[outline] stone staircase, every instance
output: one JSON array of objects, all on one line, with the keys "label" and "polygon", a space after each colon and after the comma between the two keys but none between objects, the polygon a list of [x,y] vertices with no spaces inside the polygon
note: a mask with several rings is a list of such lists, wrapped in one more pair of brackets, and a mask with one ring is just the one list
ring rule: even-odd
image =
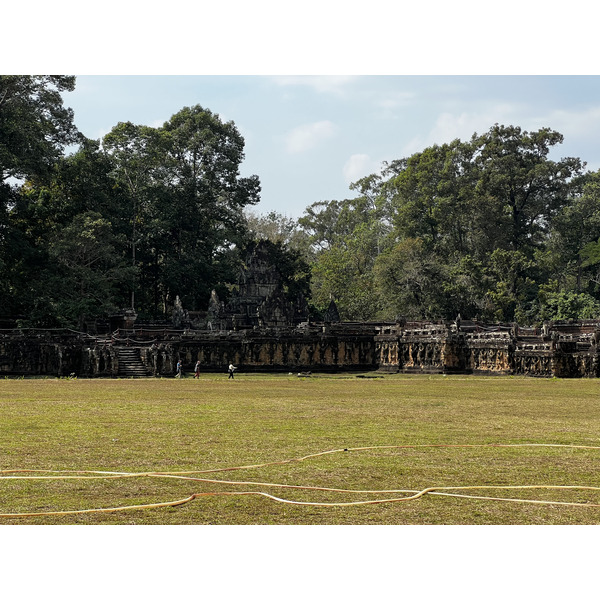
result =
[{"label": "stone staircase", "polygon": [[149,376],[146,368],[140,357],[140,349],[138,348],[127,347],[117,348],[118,358],[118,377],[135,378],[144,378]]}]

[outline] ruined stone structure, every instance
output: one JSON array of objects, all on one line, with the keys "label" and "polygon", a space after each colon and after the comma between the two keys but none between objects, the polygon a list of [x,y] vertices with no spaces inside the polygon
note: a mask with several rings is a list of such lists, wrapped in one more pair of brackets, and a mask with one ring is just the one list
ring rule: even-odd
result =
[{"label": "ruined stone structure", "polygon": [[[283,288],[282,277],[277,265],[272,264],[266,244],[259,243],[248,257],[238,276],[237,290],[227,304],[219,300],[216,291],[212,292],[206,319],[206,327],[211,330],[230,331],[249,329],[277,329],[297,325],[308,319],[308,305],[304,297],[288,298]],[[196,329],[201,325],[196,321]]]},{"label": "ruined stone structure", "polygon": [[562,323],[547,323],[540,330],[532,328],[521,328],[514,324],[489,324],[456,321],[452,323],[409,323],[402,325],[386,325],[378,328],[376,339],[376,349],[380,369],[390,372],[426,372],[528,375],[546,377],[600,377],[600,321],[586,321]]},{"label": "ruined stone structure", "polygon": [[168,329],[150,326],[118,330],[107,336],[94,336],[70,331],[0,330],[0,374],[95,377],[173,376],[177,360],[182,360],[185,370],[191,371],[198,359],[204,372],[224,372],[231,361],[242,371],[305,372],[377,371],[388,373],[424,373],[504,375],[512,374],[545,377],[600,377],[600,321],[549,323],[539,330],[519,327],[514,324],[488,324],[456,321],[452,322],[338,323],[311,323],[307,321],[295,327],[229,330]]},{"label": "ruined stone structure", "polygon": [[82,370],[83,348],[80,334],[70,331],[0,330],[0,374],[35,375],[41,375],[66,376],[73,372],[78,372]]},{"label": "ruined stone structure", "polygon": [[306,299],[286,297],[278,267],[269,262],[268,249],[259,243],[240,272],[238,290],[226,305],[213,290],[206,313],[187,311],[176,296],[170,327],[139,324],[132,308],[111,317],[108,331],[93,325],[87,332],[5,329],[0,329],[0,375],[28,375],[100,377],[174,376],[177,360],[182,360],[185,370],[191,371],[198,360],[205,372],[224,372],[230,362],[243,371],[297,372],[376,371],[391,373],[427,373],[510,374],[546,377],[600,377],[600,321],[546,323],[540,330],[520,327],[516,324],[488,324],[458,319],[452,322],[425,322],[357,323],[340,322],[339,313],[333,299],[321,322],[310,322]]}]

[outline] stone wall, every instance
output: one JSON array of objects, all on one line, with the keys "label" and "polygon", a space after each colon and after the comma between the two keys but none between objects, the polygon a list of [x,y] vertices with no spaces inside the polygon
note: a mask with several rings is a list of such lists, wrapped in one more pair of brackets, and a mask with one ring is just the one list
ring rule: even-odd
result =
[{"label": "stone wall", "polygon": [[225,372],[231,362],[241,371],[277,371],[281,372],[316,371],[374,370],[378,367],[373,350],[373,329],[368,327],[366,331],[334,331],[325,327],[302,329],[295,328],[283,331],[237,331],[206,333],[182,336],[179,340],[164,344],[156,343],[142,351],[142,359],[154,375],[172,375],[178,360],[182,361],[185,370],[192,371],[197,360],[201,362],[203,372]]},{"label": "stone wall", "polygon": [[73,335],[57,332],[33,332],[12,334],[0,333],[0,374],[9,375],[48,375],[62,377],[81,371],[82,349],[79,335]]},{"label": "stone wall", "polygon": [[82,356],[81,369],[78,375],[86,377],[116,377],[118,373],[118,355],[115,347],[111,343],[103,342],[105,343],[83,344],[81,352]]},{"label": "stone wall", "polygon": [[378,326],[375,338],[375,350],[380,370],[387,372],[454,373],[492,374],[505,375],[509,374],[548,377],[600,377],[600,321],[584,321],[576,323],[561,323],[549,324],[540,329],[520,328],[514,324],[489,325],[472,322],[456,322],[384,324]]},{"label": "stone wall", "polygon": [[199,359],[203,372],[225,372],[230,361],[242,371],[317,372],[365,371],[374,370],[391,373],[436,373],[509,374],[548,377],[600,377],[600,321],[546,324],[542,329],[520,328],[514,324],[485,324],[458,321],[452,322],[343,323],[303,324],[297,327],[270,329],[248,329],[239,331],[171,330],[150,327],[127,330],[108,336],[93,336],[71,332],[28,330],[0,331],[0,375],[25,375],[67,376],[73,373],[81,377],[115,377],[119,375],[119,348],[131,345],[138,349],[140,358],[148,373],[155,376],[173,376],[177,360],[182,360],[185,370],[191,372]]}]

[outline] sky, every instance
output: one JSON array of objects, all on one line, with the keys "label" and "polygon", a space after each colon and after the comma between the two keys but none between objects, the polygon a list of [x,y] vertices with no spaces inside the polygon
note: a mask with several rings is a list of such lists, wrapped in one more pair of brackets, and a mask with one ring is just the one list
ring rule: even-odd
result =
[{"label": "sky", "polygon": [[301,76],[236,75],[130,76],[89,75],[77,76],[76,90],[65,94],[65,104],[74,109],[76,126],[89,138],[100,139],[122,120],[158,127],[183,107],[199,104],[217,114],[225,121],[233,121],[245,140],[245,158],[240,169],[243,176],[257,174],[262,185],[261,202],[252,209],[260,213],[274,211],[296,218],[302,215],[306,207],[315,202],[350,198],[356,195],[348,186],[362,177],[380,171],[383,162],[403,158],[434,144],[441,144],[457,138],[468,140],[475,133],[483,133],[496,123],[519,126],[530,132],[548,126],[564,135],[564,143],[552,150],[551,157],[576,156],[587,162],[587,169],[600,169],[600,76],[476,76],[405,76],[387,75]]},{"label": "sky", "polygon": [[[274,210],[298,218],[311,203],[354,197],[349,185],[361,177],[379,171],[383,162],[406,157],[427,147],[487,131],[493,124],[516,125],[529,132],[547,126],[564,134],[564,142],[550,157],[576,156],[587,162],[590,169],[600,169],[600,83],[594,3],[589,0],[571,0],[568,6],[547,0],[506,0],[500,5],[472,0],[428,0],[418,3],[372,0],[367,4],[349,1],[305,0],[300,8],[273,0],[222,0],[218,3],[178,0],[148,8],[141,0],[104,0],[102,8],[85,14],[76,0],[25,0],[5,6],[3,20],[14,25],[4,28],[0,42],[0,73],[64,73],[77,75],[76,91],[64,95],[66,104],[74,109],[76,126],[87,136],[98,140],[121,120],[158,127],[183,107],[199,104],[235,124],[246,142],[241,175],[258,175],[262,185],[261,202],[253,209],[264,214]],[[28,43],[22,43],[25,22]]]}]

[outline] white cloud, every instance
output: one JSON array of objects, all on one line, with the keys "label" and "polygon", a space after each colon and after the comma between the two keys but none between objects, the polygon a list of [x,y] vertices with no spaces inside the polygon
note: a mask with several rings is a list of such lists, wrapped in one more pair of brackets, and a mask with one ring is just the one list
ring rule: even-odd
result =
[{"label": "white cloud", "polygon": [[338,94],[343,93],[347,85],[358,79],[358,76],[277,76],[272,79],[276,84],[283,87],[290,86],[304,86],[312,88],[315,91],[321,93],[334,93]]},{"label": "white cloud", "polygon": [[563,134],[566,138],[570,136],[577,137],[589,136],[591,131],[597,132],[600,128],[600,106],[594,106],[582,111],[555,110],[543,116],[532,119],[536,129],[543,127],[549,127]]},{"label": "white cloud", "polygon": [[343,174],[347,183],[353,183],[363,177],[379,171],[380,165],[366,154],[354,154],[345,162],[343,169]]},{"label": "white cloud", "polygon": [[321,142],[332,137],[335,133],[336,127],[331,121],[325,120],[299,126],[290,131],[285,137],[286,151],[291,154],[303,152],[311,149],[315,147]]},{"label": "white cloud", "polygon": [[374,105],[385,110],[393,110],[404,107],[413,102],[417,95],[413,92],[407,92],[402,91],[398,92],[386,93],[376,98],[374,102]]},{"label": "white cloud", "polygon": [[[456,112],[447,111],[439,114],[429,132],[414,137],[405,144],[402,150],[402,156],[408,156],[434,144],[444,144],[458,138],[464,141],[469,140],[474,133],[482,134],[495,124],[520,126],[524,131],[535,131],[546,126],[564,135],[564,145],[575,148],[590,145],[586,140],[600,137],[600,106],[592,106],[585,110],[551,110],[545,113],[533,112],[523,105],[516,103],[499,103],[488,107],[481,112]],[[575,155],[580,156],[585,160],[586,156],[581,154],[582,150],[575,150]],[[563,154],[561,147],[556,148],[557,154]]]},{"label": "white cloud", "polygon": [[514,118],[519,114],[517,105],[505,104],[499,104],[490,107],[483,112],[474,113],[464,112],[459,113],[445,112],[439,114],[433,126],[427,134],[413,137],[403,148],[403,156],[408,156],[432,145],[448,143],[458,138],[464,141],[470,140],[474,133],[482,134],[486,132],[496,123],[507,125],[520,125],[525,128],[525,124]]}]

